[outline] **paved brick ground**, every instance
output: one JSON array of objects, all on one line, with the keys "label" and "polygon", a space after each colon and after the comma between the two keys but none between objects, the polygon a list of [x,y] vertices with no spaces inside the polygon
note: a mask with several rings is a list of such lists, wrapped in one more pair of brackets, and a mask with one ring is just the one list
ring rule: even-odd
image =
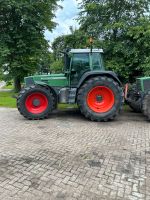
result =
[{"label": "paved brick ground", "polygon": [[51,118],[43,121],[29,121],[20,116],[16,109],[6,109],[0,108],[0,200],[38,200],[47,200],[51,199],[62,200],[89,200],[101,200],[105,199],[110,200],[114,199],[117,200],[141,200],[143,199],[150,200],[150,123],[146,122],[144,118],[141,114],[137,115],[131,112],[124,113],[115,121],[107,123],[97,123],[88,121],[81,116],[78,111],[73,111],[59,112],[52,115]]}]

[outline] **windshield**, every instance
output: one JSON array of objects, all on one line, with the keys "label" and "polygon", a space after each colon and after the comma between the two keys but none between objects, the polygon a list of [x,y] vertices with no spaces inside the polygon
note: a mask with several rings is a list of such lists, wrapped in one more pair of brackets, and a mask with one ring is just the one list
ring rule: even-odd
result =
[{"label": "windshield", "polygon": [[75,54],[74,55],[72,61],[72,68],[77,69],[79,68],[81,70],[83,68],[84,68],[88,67],[89,69],[89,54],[87,53],[77,53]]},{"label": "windshield", "polygon": [[75,53],[72,58],[71,68],[77,72],[77,73],[81,75],[82,74],[85,72],[90,70],[90,62],[89,53]]}]

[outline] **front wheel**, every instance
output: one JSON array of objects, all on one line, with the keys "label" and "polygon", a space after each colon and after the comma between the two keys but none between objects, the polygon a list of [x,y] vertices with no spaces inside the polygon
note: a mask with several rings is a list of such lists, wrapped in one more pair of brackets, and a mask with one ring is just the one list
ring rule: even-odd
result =
[{"label": "front wheel", "polygon": [[33,86],[22,89],[17,99],[17,107],[21,115],[22,114],[25,118],[30,119],[42,119],[47,118],[54,108],[55,104],[55,100],[53,95],[50,90],[44,87],[36,85]]},{"label": "front wheel", "polygon": [[107,121],[115,118],[121,109],[123,104],[124,99],[123,96],[123,92],[121,88],[119,87],[118,83],[113,80],[112,78],[106,77],[93,77],[85,82],[81,87],[78,92],[77,102],[82,114],[87,118],[91,119],[93,121]]}]

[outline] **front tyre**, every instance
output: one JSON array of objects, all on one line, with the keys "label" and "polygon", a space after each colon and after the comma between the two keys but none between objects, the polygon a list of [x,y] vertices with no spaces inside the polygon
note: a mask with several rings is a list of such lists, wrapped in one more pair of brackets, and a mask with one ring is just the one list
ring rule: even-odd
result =
[{"label": "front tyre", "polygon": [[78,91],[77,102],[81,112],[86,118],[88,118],[93,121],[106,121],[114,119],[117,115],[121,109],[123,104],[124,99],[123,96],[123,92],[121,88],[119,87],[118,83],[113,80],[112,78],[106,77],[93,77],[85,82]]},{"label": "front tyre", "polygon": [[54,108],[55,103],[55,99],[53,95],[50,90],[44,87],[37,85],[35,85],[22,89],[17,99],[17,106],[18,110],[25,118],[30,119],[36,120],[37,119],[42,119],[47,118]]}]

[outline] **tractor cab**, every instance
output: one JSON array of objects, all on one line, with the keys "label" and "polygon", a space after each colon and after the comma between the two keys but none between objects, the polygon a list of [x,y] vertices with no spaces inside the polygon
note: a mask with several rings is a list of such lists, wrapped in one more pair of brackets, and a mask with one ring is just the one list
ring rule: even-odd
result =
[{"label": "tractor cab", "polygon": [[78,71],[83,70],[85,71],[85,69],[89,71],[98,70],[104,70],[102,55],[103,51],[102,49],[94,49],[93,48],[92,53],[90,49],[72,49],[67,53],[66,54],[66,60],[65,64],[66,64],[68,70],[74,71]]},{"label": "tractor cab", "polygon": [[94,49],[93,48],[92,53],[90,49],[72,49],[66,54],[65,59],[65,74],[69,76],[70,80],[70,84],[75,87],[83,75],[85,73],[89,71],[104,71],[104,67],[102,55],[103,51],[102,49]]}]

